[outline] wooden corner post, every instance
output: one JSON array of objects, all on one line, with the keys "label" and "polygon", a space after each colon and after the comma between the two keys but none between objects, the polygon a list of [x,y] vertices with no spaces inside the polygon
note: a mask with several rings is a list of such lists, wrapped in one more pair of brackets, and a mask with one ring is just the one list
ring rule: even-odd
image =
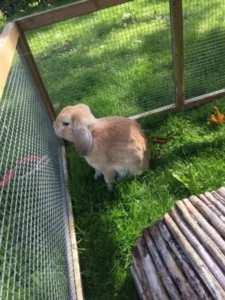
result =
[{"label": "wooden corner post", "polygon": [[183,17],[182,4],[182,0],[169,0],[170,4],[171,26],[172,45],[173,51],[173,62],[174,78],[175,92],[176,104],[179,109],[183,108],[185,100],[184,83],[184,54],[183,31]]}]

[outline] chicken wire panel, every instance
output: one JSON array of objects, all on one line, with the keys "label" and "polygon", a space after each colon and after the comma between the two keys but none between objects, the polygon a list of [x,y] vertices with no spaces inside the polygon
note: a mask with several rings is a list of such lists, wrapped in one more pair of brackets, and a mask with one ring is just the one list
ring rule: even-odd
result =
[{"label": "chicken wire panel", "polygon": [[53,131],[52,125],[22,57],[16,52],[0,106],[0,224],[0,299],[6,300],[21,299],[27,300],[34,299],[60,299],[76,299],[71,255],[68,218],[66,208],[66,198],[59,143]]},{"label": "chicken wire panel", "polygon": [[185,83],[186,99],[187,99],[224,88],[225,88],[225,9],[225,0],[216,0],[212,1],[208,0],[183,0],[184,35],[184,53],[185,75]]},{"label": "chicken wire panel", "polygon": [[93,112],[100,116],[114,114],[129,116],[137,114],[174,103],[174,94],[172,64],[169,0],[135,0],[130,2],[50,25],[26,32],[26,36],[52,100],[59,109],[67,105],[74,105],[80,102],[90,105]]}]

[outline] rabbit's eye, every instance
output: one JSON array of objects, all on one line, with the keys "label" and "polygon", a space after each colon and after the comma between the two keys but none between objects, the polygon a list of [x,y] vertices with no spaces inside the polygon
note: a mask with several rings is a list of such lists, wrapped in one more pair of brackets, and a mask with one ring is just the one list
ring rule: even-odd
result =
[{"label": "rabbit's eye", "polygon": [[61,123],[65,126],[68,126],[69,124],[69,122],[63,122]]}]

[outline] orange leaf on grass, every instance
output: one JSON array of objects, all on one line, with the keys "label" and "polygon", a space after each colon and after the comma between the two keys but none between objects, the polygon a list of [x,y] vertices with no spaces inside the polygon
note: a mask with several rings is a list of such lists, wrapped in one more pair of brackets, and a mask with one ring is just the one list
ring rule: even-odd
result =
[{"label": "orange leaf on grass", "polygon": [[215,110],[214,114],[211,115],[209,119],[209,122],[212,124],[218,125],[224,123],[224,116],[225,118],[224,114],[220,113],[218,108],[216,107],[214,107],[214,112]]}]

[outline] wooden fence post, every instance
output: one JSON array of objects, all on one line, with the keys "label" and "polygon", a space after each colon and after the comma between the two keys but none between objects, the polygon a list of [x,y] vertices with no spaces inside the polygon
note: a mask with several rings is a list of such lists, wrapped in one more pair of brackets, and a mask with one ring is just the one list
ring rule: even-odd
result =
[{"label": "wooden fence post", "polygon": [[182,0],[169,0],[170,5],[171,27],[172,42],[173,54],[173,60],[174,80],[175,90],[176,104],[178,108],[178,109],[182,109],[184,105],[185,98],[184,87],[184,55],[183,32],[183,17],[182,4]]}]

